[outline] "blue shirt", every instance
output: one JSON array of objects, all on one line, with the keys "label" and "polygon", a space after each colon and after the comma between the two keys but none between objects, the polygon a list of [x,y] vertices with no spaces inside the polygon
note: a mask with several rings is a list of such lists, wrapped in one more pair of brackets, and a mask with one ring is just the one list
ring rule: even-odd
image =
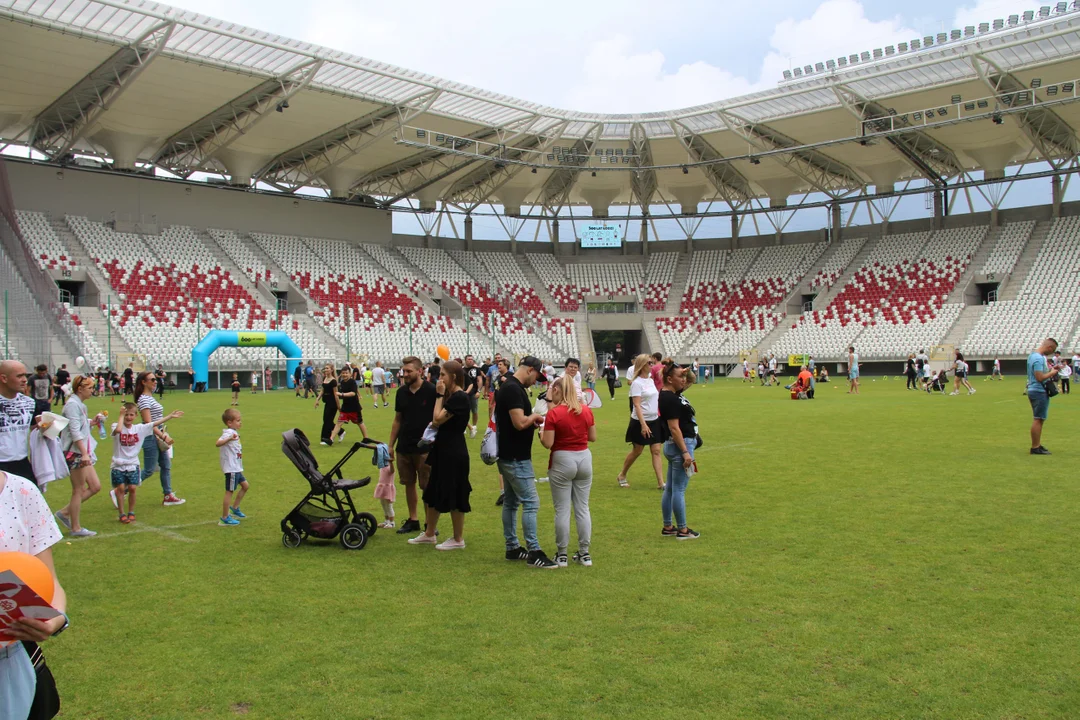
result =
[{"label": "blue shirt", "polygon": [[1037,371],[1045,373],[1049,371],[1048,365],[1045,356],[1038,352],[1033,352],[1029,357],[1027,361],[1027,374],[1028,378],[1027,391],[1034,392],[1045,393],[1046,391],[1041,382],[1036,378],[1035,373]]}]

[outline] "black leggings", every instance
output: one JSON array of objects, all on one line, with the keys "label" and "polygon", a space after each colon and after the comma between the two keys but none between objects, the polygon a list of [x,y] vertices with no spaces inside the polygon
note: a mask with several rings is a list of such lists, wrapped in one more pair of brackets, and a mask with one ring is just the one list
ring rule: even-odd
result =
[{"label": "black leggings", "polygon": [[615,399],[615,380],[608,377],[607,382],[611,399]]},{"label": "black leggings", "polygon": [[917,389],[916,373],[910,370],[907,374],[907,389]]},{"label": "black leggings", "polygon": [[1061,378],[1061,394],[1070,394],[1071,390],[1071,382],[1070,378]]},{"label": "black leggings", "polygon": [[337,416],[337,406],[332,402],[328,403],[324,403],[323,421],[320,435],[321,442],[332,443],[332,437],[333,429],[335,425]]}]

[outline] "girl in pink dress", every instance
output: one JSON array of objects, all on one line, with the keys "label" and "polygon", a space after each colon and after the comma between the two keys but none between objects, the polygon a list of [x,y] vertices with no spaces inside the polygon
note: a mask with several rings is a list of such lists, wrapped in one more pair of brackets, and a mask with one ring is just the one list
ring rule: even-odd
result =
[{"label": "girl in pink dress", "polygon": [[392,462],[380,469],[378,482],[374,491],[374,497],[380,500],[383,509],[385,520],[378,526],[382,528],[395,528],[395,515],[393,503],[396,498],[396,488],[394,482],[394,468]]}]

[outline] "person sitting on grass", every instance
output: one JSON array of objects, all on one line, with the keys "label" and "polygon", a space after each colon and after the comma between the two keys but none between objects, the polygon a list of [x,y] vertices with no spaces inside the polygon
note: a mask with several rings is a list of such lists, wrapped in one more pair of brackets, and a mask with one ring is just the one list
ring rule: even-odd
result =
[{"label": "person sitting on grass", "polygon": [[[219,526],[229,526],[240,525],[239,520],[247,517],[239,508],[241,502],[249,488],[249,484],[243,474],[242,447],[238,432],[242,425],[241,411],[229,408],[221,416],[226,427],[215,444],[219,449],[220,466],[225,478],[225,490],[222,506],[222,514],[219,521]],[[235,502],[233,500],[233,492],[237,492]]]},{"label": "person sitting on grass", "polygon": [[[154,422],[134,424],[139,412],[136,403],[126,402],[123,406],[123,412],[120,422],[113,424],[112,432],[113,442],[113,452],[111,466],[111,475],[112,495],[117,504],[120,522],[127,524],[136,521],[134,510],[136,502],[136,492],[142,481],[139,462],[139,453],[146,438],[152,436],[154,428],[172,419],[183,417],[184,412],[175,411]],[[127,497],[127,513],[124,512],[123,499]]]},{"label": "person sitting on grass", "polygon": [[828,371],[826,367],[823,366],[820,368],[818,381],[824,383],[829,382],[829,375]]},{"label": "person sitting on grass", "polygon": [[238,373],[233,373],[231,386],[232,394],[232,406],[238,406],[238,402],[241,385],[238,379]]}]

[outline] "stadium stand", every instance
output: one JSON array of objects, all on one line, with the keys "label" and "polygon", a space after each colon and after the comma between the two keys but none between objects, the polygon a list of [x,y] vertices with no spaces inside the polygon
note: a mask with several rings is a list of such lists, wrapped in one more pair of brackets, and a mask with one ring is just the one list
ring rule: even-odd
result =
[{"label": "stadium stand", "polygon": [[666,307],[679,258],[678,253],[673,252],[651,253],[646,268],[645,281],[643,291],[643,306],[646,311],[663,311]]},{"label": "stadium stand", "polygon": [[571,281],[583,294],[604,297],[622,295],[640,297],[642,281],[642,266],[638,263],[574,263],[567,266],[567,274]]},{"label": "stadium stand", "polygon": [[532,253],[527,253],[526,258],[537,274],[556,303],[561,312],[577,312],[581,307],[581,290],[568,279],[562,267],[554,257],[546,254]]},{"label": "stadium stand", "polygon": [[1044,337],[1052,336],[1065,343],[1067,338],[1076,346],[1076,339],[1072,334],[1080,313],[1080,217],[1073,216],[1056,219],[1015,300],[990,303],[961,346],[967,354],[991,357],[999,355],[1008,356],[1027,355]]},{"label": "stadium stand", "polygon": [[1007,274],[1012,272],[1018,259],[1026,246],[1036,225],[1035,221],[1022,222],[1004,225],[999,230],[998,238],[981,270],[982,274]]},{"label": "stadium stand", "polygon": [[46,270],[63,269],[74,271],[79,269],[75,261],[71,258],[53,229],[45,213],[17,210],[16,213],[21,232],[31,254],[37,261],[40,267]]},{"label": "stadium stand", "polygon": [[866,242],[865,238],[853,238],[842,240],[834,252],[822,265],[810,282],[810,289],[827,288],[833,285],[842,275],[847,267],[858,254]]},{"label": "stadium stand", "polygon": [[[522,351],[547,359],[553,359],[562,354],[552,343],[535,333],[532,327],[525,327],[523,315],[517,316],[499,301],[496,290],[489,285],[478,282],[446,251],[435,248],[402,247],[401,253],[459,303],[469,310],[469,322],[485,334],[494,332],[496,342],[504,347]],[[487,273],[482,265],[470,254],[457,253],[459,258],[469,257],[468,264],[474,265],[476,272]],[[492,318],[495,326],[492,331]]]},{"label": "stadium stand", "polygon": [[433,289],[430,284],[418,276],[408,267],[399,253],[385,246],[370,244],[363,244],[359,246],[377,262],[387,269],[397,281],[417,295],[430,296]]},{"label": "stadium stand", "polygon": [[273,286],[278,280],[253,250],[232,230],[223,230],[210,228],[206,231],[213,238],[229,257],[245,274],[253,282],[262,282]]}]

